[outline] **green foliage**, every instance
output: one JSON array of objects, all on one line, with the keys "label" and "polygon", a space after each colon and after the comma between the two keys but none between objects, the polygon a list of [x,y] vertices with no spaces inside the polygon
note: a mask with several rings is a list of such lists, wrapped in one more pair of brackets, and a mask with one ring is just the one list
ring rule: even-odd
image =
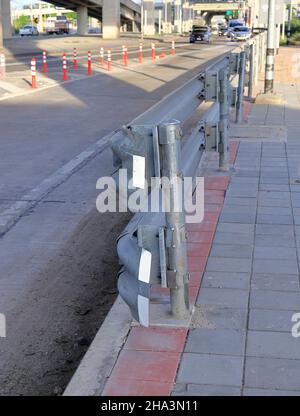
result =
[{"label": "green foliage", "polygon": [[65,14],[69,21],[71,21],[71,22],[77,19],[77,13],[75,12],[67,12],[69,13],[65,13]]},{"label": "green foliage", "polygon": [[[294,18],[291,23],[291,35],[296,34],[294,33],[300,32],[300,20],[295,18]],[[288,24],[287,22],[285,27],[286,33],[288,29]]]},{"label": "green foliage", "polygon": [[19,29],[28,24],[30,24],[31,21],[29,16],[20,16],[13,21],[13,26],[17,34],[19,31]]}]

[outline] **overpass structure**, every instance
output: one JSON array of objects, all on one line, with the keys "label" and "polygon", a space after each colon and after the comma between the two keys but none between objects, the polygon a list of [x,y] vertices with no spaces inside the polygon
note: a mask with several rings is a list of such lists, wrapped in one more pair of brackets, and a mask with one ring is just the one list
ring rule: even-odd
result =
[{"label": "overpass structure", "polygon": [[224,0],[219,1],[213,0],[190,0],[196,16],[200,16],[205,20],[208,25],[212,17],[219,14],[224,16],[226,12],[230,11],[233,13],[238,12],[240,18],[245,16],[246,5],[246,1],[242,0],[233,0],[229,1]]},{"label": "overpass structure", "polygon": [[[134,31],[140,28],[141,20],[141,6],[131,0],[51,0],[51,3],[57,6],[66,8],[77,12],[78,33],[82,35],[86,34],[88,30],[88,16],[96,18],[102,21],[103,27],[103,38],[108,39],[114,39],[119,37],[120,25],[126,23],[131,26],[133,31]],[[3,39],[10,38],[12,35],[11,21],[10,4],[10,0],[0,0],[0,47],[3,46]]]}]

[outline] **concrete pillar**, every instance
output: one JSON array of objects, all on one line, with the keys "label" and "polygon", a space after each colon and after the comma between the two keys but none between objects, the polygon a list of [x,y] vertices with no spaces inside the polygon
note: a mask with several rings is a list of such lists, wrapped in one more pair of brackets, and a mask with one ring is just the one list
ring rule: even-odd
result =
[{"label": "concrete pillar", "polygon": [[168,34],[172,33],[172,1],[170,0],[164,0],[163,3],[163,33]]},{"label": "concrete pillar", "polygon": [[2,0],[0,0],[0,51],[3,47],[3,32],[2,15]]},{"label": "concrete pillar", "polygon": [[2,16],[2,25],[3,37],[4,39],[8,39],[12,37],[12,32],[11,17],[10,0],[2,0],[2,8],[1,12]]},{"label": "concrete pillar", "polygon": [[102,11],[103,19],[103,39],[118,39],[120,36],[120,0],[103,0],[103,7]]},{"label": "concrete pillar", "polygon": [[182,0],[175,0],[174,6],[174,10],[175,14],[174,19],[175,32],[180,33],[182,33]]},{"label": "concrete pillar", "polygon": [[190,11],[190,5],[188,0],[183,0],[183,32],[185,33],[189,32],[191,28]]},{"label": "concrete pillar", "polygon": [[155,34],[155,0],[143,0],[143,8],[142,6],[143,12],[143,17],[142,15],[143,23],[143,34],[146,36],[151,36]]},{"label": "concrete pillar", "polygon": [[88,32],[88,10],[86,6],[78,6],[77,11],[77,34],[82,35],[86,35]]}]

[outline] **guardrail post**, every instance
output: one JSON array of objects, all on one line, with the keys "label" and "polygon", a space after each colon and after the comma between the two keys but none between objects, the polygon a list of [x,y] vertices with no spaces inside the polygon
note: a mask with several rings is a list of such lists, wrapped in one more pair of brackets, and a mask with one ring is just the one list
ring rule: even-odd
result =
[{"label": "guardrail post", "polygon": [[228,92],[230,87],[228,77],[229,71],[228,67],[221,70],[219,75],[220,87],[220,118],[219,129],[220,133],[219,154],[219,166],[220,170],[224,171],[228,171],[229,167],[229,132],[228,134],[229,126],[229,107]]},{"label": "guardrail post", "polygon": [[254,76],[254,45],[252,41],[249,46],[250,46],[249,59],[249,75],[248,94],[248,98],[252,98],[253,94]]},{"label": "guardrail post", "polygon": [[242,51],[240,54],[239,76],[238,91],[237,97],[236,118],[236,123],[240,123],[243,121],[244,95],[245,81],[246,61],[246,52]]},{"label": "guardrail post", "polygon": [[165,207],[169,208],[166,213],[166,231],[165,229],[167,252],[167,280],[170,290],[171,312],[178,319],[186,319],[189,315],[189,299],[188,284],[189,276],[188,271],[185,223],[185,215],[183,207],[182,175],[179,169],[181,146],[181,135],[180,122],[176,120],[160,124],[158,129],[159,135],[159,142],[161,146],[161,156],[162,178],[169,178],[170,184],[167,190],[163,184],[163,194],[165,202]]}]

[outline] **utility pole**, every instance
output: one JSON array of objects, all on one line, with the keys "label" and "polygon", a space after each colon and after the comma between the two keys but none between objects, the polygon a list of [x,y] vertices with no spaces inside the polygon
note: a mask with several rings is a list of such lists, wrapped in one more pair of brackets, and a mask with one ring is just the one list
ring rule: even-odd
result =
[{"label": "utility pole", "polygon": [[289,5],[288,16],[288,22],[287,39],[287,45],[289,45],[290,44],[291,30],[292,11],[292,0],[291,0]]},{"label": "utility pole", "polygon": [[276,13],[275,15],[276,7],[275,0],[269,0],[268,17],[268,25],[267,48],[267,52],[265,74],[265,83],[264,94],[272,93],[274,89],[274,73],[275,59],[276,37]]}]

